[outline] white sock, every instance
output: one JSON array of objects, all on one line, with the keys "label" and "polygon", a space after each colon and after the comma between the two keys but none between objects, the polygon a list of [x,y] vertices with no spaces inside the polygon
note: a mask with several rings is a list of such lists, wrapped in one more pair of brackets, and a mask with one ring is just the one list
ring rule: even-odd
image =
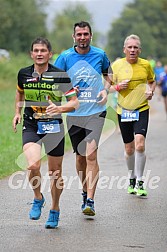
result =
[{"label": "white sock", "polygon": [[142,180],[142,178],[143,174],[146,161],[146,157],[145,152],[140,152],[136,151],[135,156],[135,173],[138,181],[141,180]]},{"label": "white sock", "polygon": [[126,151],[124,155],[125,155],[126,162],[128,169],[128,175],[130,179],[136,178],[135,173],[135,169],[134,171],[135,165],[135,155],[133,154],[129,156],[130,155],[127,155]]}]

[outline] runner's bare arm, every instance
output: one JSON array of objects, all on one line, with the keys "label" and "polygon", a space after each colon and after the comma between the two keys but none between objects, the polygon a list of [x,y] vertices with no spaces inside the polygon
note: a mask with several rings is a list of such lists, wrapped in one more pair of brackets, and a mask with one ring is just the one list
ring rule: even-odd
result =
[{"label": "runner's bare arm", "polygon": [[24,92],[20,92],[17,90],[16,89],[15,104],[15,115],[13,119],[13,122],[12,123],[14,132],[18,132],[17,131],[16,127],[19,122],[20,125],[22,117],[21,116],[21,111],[23,106],[24,96]]}]

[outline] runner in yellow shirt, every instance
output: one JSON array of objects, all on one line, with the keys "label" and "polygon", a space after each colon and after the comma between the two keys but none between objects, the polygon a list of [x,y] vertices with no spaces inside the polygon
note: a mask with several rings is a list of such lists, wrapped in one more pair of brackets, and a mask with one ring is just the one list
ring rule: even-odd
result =
[{"label": "runner in yellow shirt", "polygon": [[145,149],[145,139],[146,137],[149,119],[149,109],[148,100],[151,100],[154,92],[155,87],[154,74],[151,66],[149,62],[144,59],[138,57],[141,52],[141,43],[140,38],[136,35],[132,34],[125,39],[124,44],[123,51],[125,54],[125,58],[122,58],[116,61],[112,64],[113,78],[113,82],[115,85],[110,87],[109,91],[113,92],[113,87],[118,93],[118,100],[117,109],[119,125],[123,141],[125,145],[125,157],[129,172],[129,176],[130,182],[128,189],[128,193],[132,194],[136,194],[142,196],[147,196],[147,191],[143,187],[143,174],[146,160]]}]

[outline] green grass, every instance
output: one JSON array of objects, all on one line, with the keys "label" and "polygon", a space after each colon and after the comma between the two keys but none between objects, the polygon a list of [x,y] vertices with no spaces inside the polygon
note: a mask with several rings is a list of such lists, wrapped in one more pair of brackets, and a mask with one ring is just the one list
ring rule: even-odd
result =
[{"label": "green grass", "polygon": [[[17,133],[14,133],[12,126],[12,121],[14,114],[15,93],[17,80],[17,73],[20,68],[32,63],[30,59],[26,55],[22,55],[16,56],[12,55],[10,61],[6,62],[0,62],[0,109],[1,107],[0,116],[0,179],[9,175],[16,171],[21,170],[19,166],[16,161],[18,157],[22,152],[22,146],[21,125],[17,125]],[[104,131],[108,131],[111,127],[111,120],[116,121],[116,117],[115,112],[111,107],[108,107],[107,119],[104,127]],[[66,140],[65,151],[67,151],[71,148],[71,144],[67,133]],[[42,159],[46,160],[46,156]]]},{"label": "green grass", "polygon": [[0,61],[0,109],[1,107],[0,116],[0,178],[7,176],[20,169],[15,161],[20,153],[22,152],[21,137],[21,126],[19,126],[17,134],[13,132],[12,125],[12,121],[14,114],[14,108],[15,94],[17,79],[17,73],[20,68],[31,62],[30,58],[25,55],[20,55],[16,56],[12,54],[11,56],[11,60],[7,61]]},{"label": "green grass", "polygon": [[13,90],[8,89],[6,90],[0,90],[0,97],[1,95],[0,104],[1,111],[0,118],[0,169],[0,178],[6,176],[19,169],[15,163],[15,159],[21,151],[21,141],[20,137],[21,133],[21,129],[18,129],[18,133],[16,135],[13,131],[12,126],[12,120],[14,113],[14,101],[15,91]]}]

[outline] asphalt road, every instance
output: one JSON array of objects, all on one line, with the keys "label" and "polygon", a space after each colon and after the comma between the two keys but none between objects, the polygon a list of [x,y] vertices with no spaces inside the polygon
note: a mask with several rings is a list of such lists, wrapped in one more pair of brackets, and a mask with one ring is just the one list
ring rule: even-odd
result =
[{"label": "asphalt road", "polygon": [[158,101],[154,96],[154,101],[150,103],[152,107],[146,146],[147,159],[145,173],[148,193],[148,197],[144,199],[136,196],[127,194],[127,169],[124,161],[123,152],[123,144],[120,134],[116,131],[103,136],[99,150],[99,162],[101,172],[95,198],[96,217],[92,218],[88,218],[82,215],[80,210],[81,202],[81,191],[80,184],[75,171],[75,156],[70,152],[66,153],[63,164],[63,174],[65,178],[65,188],[62,195],[60,204],[61,208],[60,220],[58,229],[52,230],[47,230],[43,227],[47,219],[50,205],[50,200],[49,183],[46,175],[47,165],[43,164],[42,171],[44,179],[43,193],[46,199],[46,205],[43,210],[40,220],[36,221],[29,220],[28,215],[30,207],[27,203],[32,201],[33,195],[31,190],[28,185],[25,172],[15,174],[15,176],[0,180],[0,252],[20,252],[24,251],[28,252],[32,251],[37,252],[52,251],[61,252],[106,252],[110,251],[117,252],[167,252],[167,196],[166,192],[167,178],[167,122],[162,101]]}]

